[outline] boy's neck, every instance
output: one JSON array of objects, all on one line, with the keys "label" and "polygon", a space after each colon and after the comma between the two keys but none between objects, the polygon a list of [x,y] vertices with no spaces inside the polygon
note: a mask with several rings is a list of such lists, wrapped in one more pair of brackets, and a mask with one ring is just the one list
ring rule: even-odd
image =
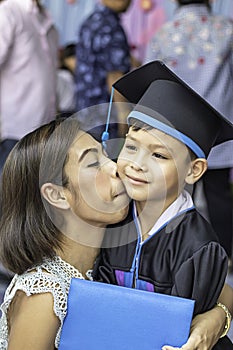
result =
[{"label": "boy's neck", "polygon": [[141,232],[143,241],[148,237],[148,233],[152,228],[155,224],[159,218],[166,209],[166,208],[162,207],[164,208],[161,210],[161,206],[156,203],[153,201],[149,201],[145,202],[135,202],[137,213],[138,219],[140,223]]},{"label": "boy's neck", "polygon": [[147,237],[148,239],[148,234],[163,213],[176,201],[180,194],[180,193],[168,200],[148,200],[144,202],[136,201],[135,202],[138,220],[139,220],[141,230],[142,238],[143,242]]},{"label": "boy's neck", "polygon": [[[185,190],[174,198],[167,202],[161,201],[161,203],[157,200],[148,200],[145,202],[139,202],[135,201],[135,205],[137,218],[139,222],[142,238],[143,241],[155,232],[157,232],[163,225],[182,212],[186,211],[193,208],[194,206],[192,198],[188,192]],[[152,233],[150,231],[153,229]]]}]

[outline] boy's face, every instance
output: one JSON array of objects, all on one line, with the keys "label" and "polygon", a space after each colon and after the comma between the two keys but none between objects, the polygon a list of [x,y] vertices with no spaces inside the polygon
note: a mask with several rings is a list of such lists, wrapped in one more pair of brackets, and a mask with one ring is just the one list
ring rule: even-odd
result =
[{"label": "boy's face", "polygon": [[133,199],[139,202],[150,201],[154,201],[162,204],[162,212],[176,199],[184,187],[186,175],[190,172],[191,162],[187,147],[179,141],[172,137],[156,129],[147,130],[143,129],[136,130],[131,127],[128,133],[123,147],[118,159],[118,172],[125,185],[128,195]]}]

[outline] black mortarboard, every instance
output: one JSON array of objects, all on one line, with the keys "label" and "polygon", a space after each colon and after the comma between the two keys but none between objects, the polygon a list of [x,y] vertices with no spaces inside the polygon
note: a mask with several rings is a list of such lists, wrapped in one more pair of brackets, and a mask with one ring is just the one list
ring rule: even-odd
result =
[{"label": "black mortarboard", "polygon": [[114,83],[113,87],[125,97],[130,102],[136,105],[128,117],[128,123],[131,124],[134,119],[138,120],[164,132],[178,139],[189,147],[198,157],[203,158],[207,157],[212,147],[220,143],[233,139],[233,125],[192,89],[178,77],[161,61],[153,61],[134,70],[125,75]]}]

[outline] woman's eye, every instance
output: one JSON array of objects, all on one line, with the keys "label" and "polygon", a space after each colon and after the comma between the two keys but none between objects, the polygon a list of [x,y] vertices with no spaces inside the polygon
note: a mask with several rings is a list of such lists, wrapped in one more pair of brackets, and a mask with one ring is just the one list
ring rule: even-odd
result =
[{"label": "woman's eye", "polygon": [[96,161],[90,164],[88,164],[88,167],[99,167],[100,166],[100,162],[98,161]]}]

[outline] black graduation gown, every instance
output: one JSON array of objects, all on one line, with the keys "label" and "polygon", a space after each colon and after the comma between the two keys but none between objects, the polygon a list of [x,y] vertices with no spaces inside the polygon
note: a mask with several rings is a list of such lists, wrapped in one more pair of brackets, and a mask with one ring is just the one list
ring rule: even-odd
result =
[{"label": "black graduation gown", "polygon": [[[140,244],[140,239],[136,225],[132,218],[131,209],[127,218],[119,224],[109,226],[106,232],[101,252],[99,264],[96,274],[95,279],[103,282],[152,291],[196,300],[195,305],[194,315],[211,309],[216,303],[225,281],[228,265],[227,256],[223,248],[219,245],[217,237],[209,223],[194,209],[190,209],[172,219],[157,232]],[[233,349],[233,345],[228,338],[224,336],[213,349]]]}]

